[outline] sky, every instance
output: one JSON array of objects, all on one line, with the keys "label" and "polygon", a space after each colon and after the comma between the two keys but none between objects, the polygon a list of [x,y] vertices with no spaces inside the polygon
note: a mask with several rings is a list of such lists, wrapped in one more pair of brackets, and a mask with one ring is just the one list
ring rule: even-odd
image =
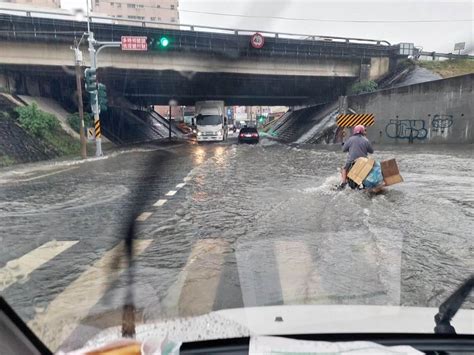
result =
[{"label": "sky", "polygon": [[[367,1],[345,0],[322,1],[318,0],[241,0],[237,1],[223,0],[180,0],[179,4],[181,24],[185,24],[288,33],[313,35],[351,37],[387,40],[392,43],[409,42],[423,48],[423,50],[449,53],[453,51],[455,42],[466,42],[466,53],[474,54],[474,1],[470,0],[417,0],[413,1],[403,0],[375,0]],[[85,8],[86,0],[62,0],[62,7],[67,8]]]}]

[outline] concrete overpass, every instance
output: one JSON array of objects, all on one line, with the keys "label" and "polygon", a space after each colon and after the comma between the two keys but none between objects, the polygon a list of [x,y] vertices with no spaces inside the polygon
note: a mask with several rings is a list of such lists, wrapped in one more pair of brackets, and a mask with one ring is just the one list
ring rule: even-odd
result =
[{"label": "concrete overpass", "polygon": [[[106,48],[99,56],[99,80],[108,85],[109,90],[140,104],[165,104],[173,98],[183,105],[193,104],[195,100],[222,99],[229,105],[294,105],[308,101],[325,102],[343,94],[347,85],[358,79],[376,79],[386,74],[400,56],[400,48],[384,41],[343,38],[264,33],[266,43],[262,49],[253,48],[250,44],[251,31],[234,31],[219,29],[219,33],[205,29],[198,31],[192,27],[188,29],[157,28],[155,23],[111,24],[111,18],[93,18],[91,29],[98,41],[120,41],[121,35],[131,35],[151,37],[167,36],[172,41],[166,51],[126,52],[116,48]],[[0,14],[0,85],[11,91],[28,94],[64,95],[74,88],[73,63],[73,51],[69,48],[75,39],[79,40],[87,29],[86,23],[69,18],[35,17],[30,12],[29,16]],[[89,66],[89,56],[84,45],[84,65]]]}]

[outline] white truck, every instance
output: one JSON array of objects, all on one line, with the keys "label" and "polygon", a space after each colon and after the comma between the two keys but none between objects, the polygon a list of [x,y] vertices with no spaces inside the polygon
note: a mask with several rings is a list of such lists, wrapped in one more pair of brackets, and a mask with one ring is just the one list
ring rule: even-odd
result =
[{"label": "white truck", "polygon": [[199,101],[195,103],[195,116],[193,121],[193,125],[196,132],[197,142],[209,141],[224,141],[227,139],[228,133],[227,117],[225,115],[224,101]]}]

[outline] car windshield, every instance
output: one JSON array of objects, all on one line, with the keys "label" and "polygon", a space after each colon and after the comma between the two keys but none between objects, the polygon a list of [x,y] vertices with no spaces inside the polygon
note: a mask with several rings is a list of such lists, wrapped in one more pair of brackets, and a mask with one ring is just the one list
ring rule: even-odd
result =
[{"label": "car windshield", "polygon": [[[446,1],[214,0],[37,0],[0,1],[0,296],[52,352],[75,350],[127,337],[165,337],[175,342],[265,335],[305,333],[433,333],[438,308],[474,271],[474,82],[473,2],[469,0]],[[474,300],[470,297],[451,322],[458,334],[473,333]]]},{"label": "car windshield", "polygon": [[222,117],[217,115],[198,115],[196,118],[196,124],[199,125],[218,125],[222,123]]}]

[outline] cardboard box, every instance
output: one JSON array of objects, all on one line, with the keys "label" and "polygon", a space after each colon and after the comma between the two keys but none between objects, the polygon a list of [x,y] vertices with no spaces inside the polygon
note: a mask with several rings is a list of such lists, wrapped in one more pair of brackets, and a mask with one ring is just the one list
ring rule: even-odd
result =
[{"label": "cardboard box", "polygon": [[347,176],[358,185],[362,184],[362,183],[367,176],[369,174],[373,167],[375,162],[373,159],[365,158],[358,158],[353,166],[350,170]]},{"label": "cardboard box", "polygon": [[385,185],[387,186],[399,183],[404,181],[401,175],[400,175],[398,167],[395,159],[389,159],[391,160],[382,161],[381,164],[382,176],[383,174]]}]

